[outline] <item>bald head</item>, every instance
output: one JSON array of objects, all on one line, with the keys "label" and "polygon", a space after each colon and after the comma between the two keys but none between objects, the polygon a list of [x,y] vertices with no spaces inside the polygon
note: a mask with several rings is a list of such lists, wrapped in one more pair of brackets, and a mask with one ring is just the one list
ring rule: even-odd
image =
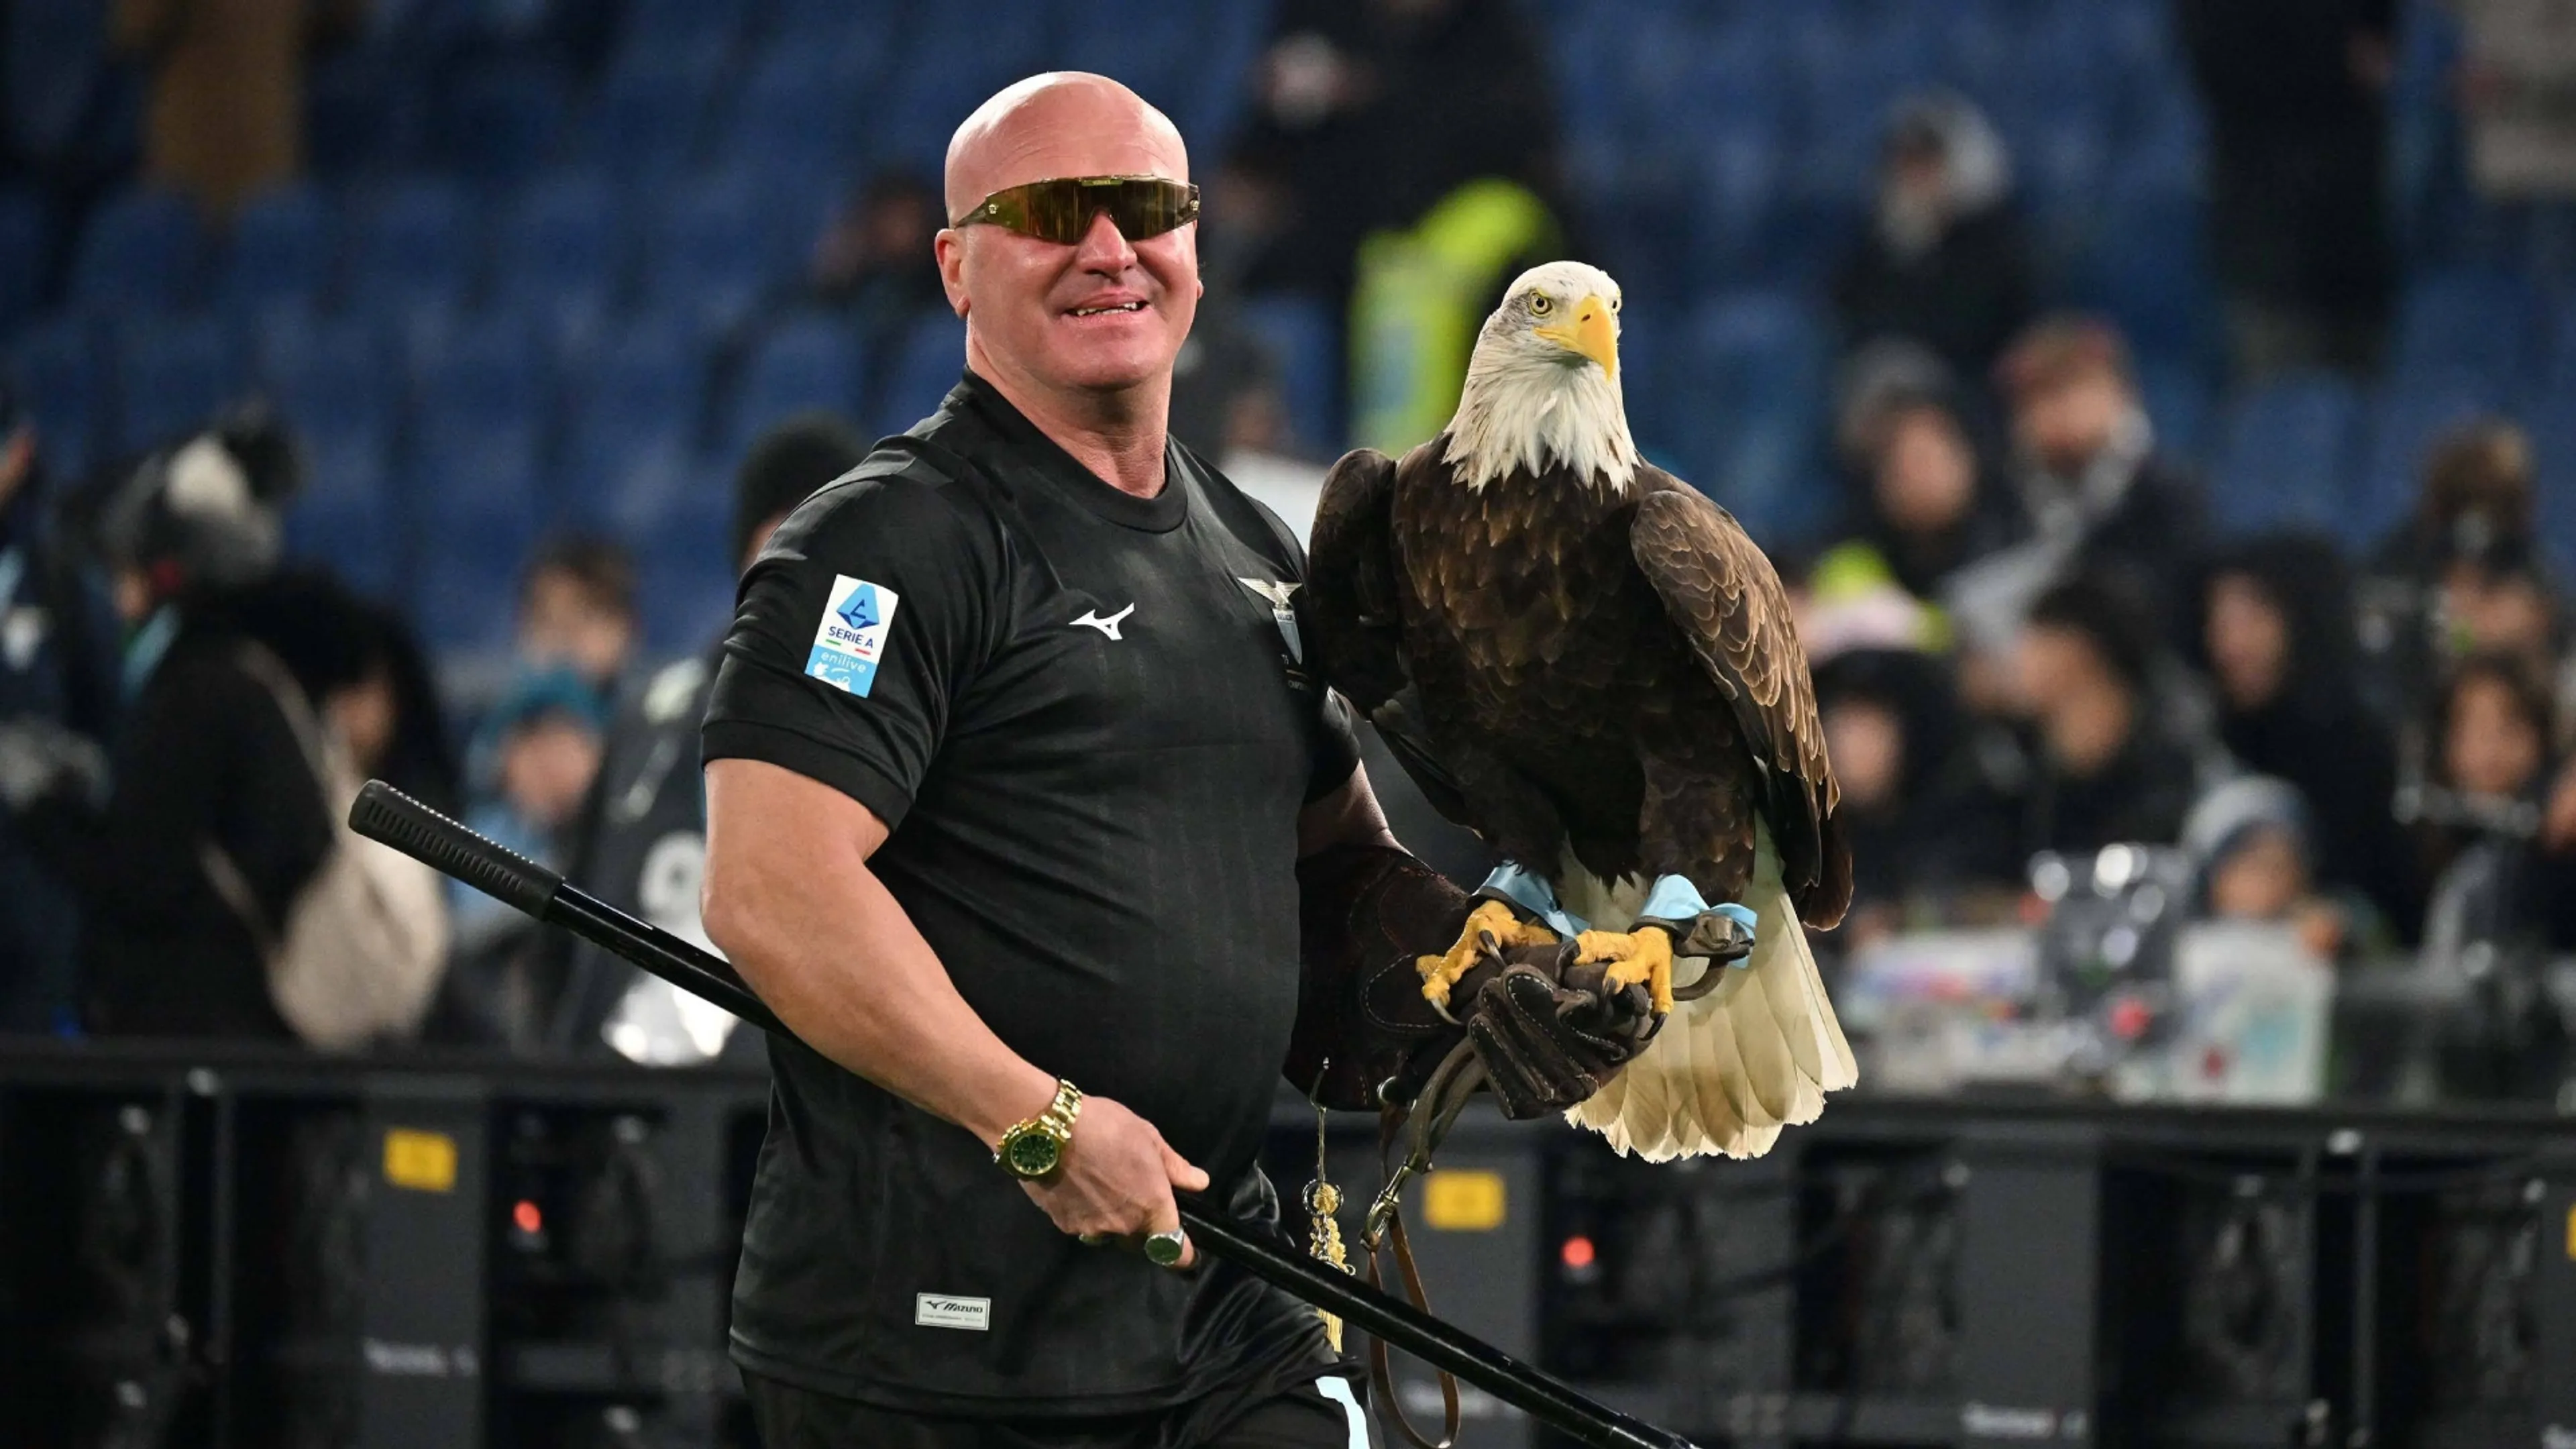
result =
[{"label": "bald head", "polygon": [[967,118],[953,135],[945,161],[946,215],[957,218],[997,190],[1027,182],[1060,177],[1110,175],[1155,175],[1182,182],[1189,179],[1186,149],[1177,129],[1165,115],[1114,79],[1084,72],[1054,72],[1028,77],[995,94]]}]

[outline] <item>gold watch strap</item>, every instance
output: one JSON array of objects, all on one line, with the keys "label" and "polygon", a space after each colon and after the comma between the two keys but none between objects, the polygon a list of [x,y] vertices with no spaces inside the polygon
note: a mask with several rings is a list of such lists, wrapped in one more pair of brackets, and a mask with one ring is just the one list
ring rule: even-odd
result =
[{"label": "gold watch strap", "polygon": [[[1067,1079],[1057,1078],[1055,1096],[1044,1110],[1006,1130],[1001,1140],[1005,1144],[1028,1131],[1041,1131],[1061,1144],[1069,1142],[1083,1099],[1083,1093]],[[997,1146],[994,1153],[997,1161],[1001,1155],[1001,1148]]]}]

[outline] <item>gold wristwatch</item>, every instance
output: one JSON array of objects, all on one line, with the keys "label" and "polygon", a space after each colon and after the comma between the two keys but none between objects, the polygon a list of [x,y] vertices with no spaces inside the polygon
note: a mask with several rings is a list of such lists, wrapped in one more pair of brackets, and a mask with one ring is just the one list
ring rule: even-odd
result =
[{"label": "gold wristwatch", "polygon": [[1009,1128],[1002,1136],[995,1154],[997,1161],[1015,1177],[1028,1180],[1044,1180],[1059,1170],[1082,1104],[1082,1092],[1068,1081],[1058,1078],[1055,1097],[1044,1111]]}]

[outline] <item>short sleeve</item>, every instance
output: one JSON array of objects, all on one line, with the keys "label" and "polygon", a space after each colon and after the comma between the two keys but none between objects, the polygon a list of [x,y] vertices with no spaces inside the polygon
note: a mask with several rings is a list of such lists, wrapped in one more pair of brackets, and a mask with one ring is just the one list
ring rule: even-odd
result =
[{"label": "short sleeve", "polygon": [[747,758],[771,763],[831,786],[856,799],[893,829],[905,815],[950,725],[952,707],[990,651],[997,625],[1010,616],[998,531],[990,520],[967,513],[949,488],[897,476],[857,479],[815,495],[788,517],[745,577],[712,690],[702,737],[702,759]]},{"label": "short sleeve", "polygon": [[[1309,776],[1304,800],[1308,805],[1325,798],[1346,785],[1361,761],[1362,754],[1351,710],[1338,692],[1325,687],[1317,679],[1312,690],[1317,700],[1317,718],[1312,722]],[[1255,512],[1268,531],[1287,576],[1302,588],[1307,577],[1307,558],[1299,539],[1269,505],[1238,490],[1240,498]]]}]

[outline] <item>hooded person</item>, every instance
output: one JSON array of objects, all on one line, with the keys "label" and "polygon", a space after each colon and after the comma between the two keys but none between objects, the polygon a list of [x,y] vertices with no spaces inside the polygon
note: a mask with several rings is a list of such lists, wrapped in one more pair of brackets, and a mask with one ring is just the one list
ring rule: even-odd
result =
[{"label": "hooded person", "polygon": [[1827,558],[1855,546],[1869,550],[1887,576],[1917,599],[1937,601],[1949,575],[2015,541],[2016,508],[1994,469],[1991,441],[1956,372],[1920,344],[1890,338],[1867,346],[1844,365],[1837,410],[1836,444],[1849,484],[1842,542]]},{"label": "hooded person", "polygon": [[2195,653],[2212,678],[2219,739],[2244,767],[2293,785],[2315,819],[2316,874],[2321,882],[2362,892],[2401,934],[2412,931],[2420,910],[2411,850],[2393,814],[2398,761],[2393,734],[2362,698],[2350,576],[2331,542],[2295,534],[2278,534],[2237,543],[2214,558],[2202,590]]},{"label": "hooded person", "polygon": [[1933,91],[1900,102],[1888,125],[1871,228],[1837,270],[1831,286],[1835,311],[1846,347],[1893,335],[1919,342],[1964,375],[1982,376],[2034,312],[2029,250],[2020,216],[2011,201],[2012,173],[2006,146],[1981,110],[1954,92]]},{"label": "hooded person", "polygon": [[[337,693],[366,674],[365,633],[347,595],[326,580],[278,573],[280,506],[301,478],[294,442],[262,415],[244,414],[152,454],[97,501],[91,515],[96,545],[115,573],[117,606],[130,628],[122,665],[123,719],[101,768],[65,772],[20,810],[27,836],[79,894],[85,913],[83,1012],[88,1029],[101,1034],[289,1039],[294,1035],[272,1001],[257,919],[279,923],[334,847],[334,817],[290,711],[327,719]],[[217,853],[229,864],[228,883],[208,863]]]},{"label": "hooded person", "polygon": [[1815,669],[1819,716],[1841,790],[1841,815],[1852,846],[1855,874],[1853,921],[1863,939],[1872,930],[1895,929],[1933,893],[1948,895],[1965,885],[2018,880],[2020,863],[2011,852],[2011,821],[1983,805],[1966,751],[1965,732],[1944,660],[1915,650],[1854,649],[1820,662]]}]

